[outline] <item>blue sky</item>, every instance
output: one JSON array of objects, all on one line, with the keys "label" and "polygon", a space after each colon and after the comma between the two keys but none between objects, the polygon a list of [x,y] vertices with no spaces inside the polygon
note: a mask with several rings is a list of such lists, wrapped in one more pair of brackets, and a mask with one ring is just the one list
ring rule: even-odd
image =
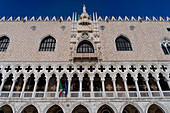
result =
[{"label": "blue sky", "polygon": [[83,4],[85,4],[87,8],[87,12],[92,16],[92,12],[98,12],[98,15],[103,16],[150,16],[148,17],[156,16],[154,17],[162,16],[164,17],[169,16],[170,18],[170,0],[0,0],[0,16],[15,16],[13,17],[20,16],[44,16],[42,17],[48,16],[52,17],[53,16],[64,16],[62,17],[72,16],[72,12],[78,12],[78,14],[81,14],[82,10]]}]

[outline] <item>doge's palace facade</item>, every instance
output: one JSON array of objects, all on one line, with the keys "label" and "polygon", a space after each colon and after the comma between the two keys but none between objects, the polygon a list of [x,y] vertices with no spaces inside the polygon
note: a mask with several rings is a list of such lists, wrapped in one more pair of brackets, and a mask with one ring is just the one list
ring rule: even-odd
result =
[{"label": "doge's palace facade", "polygon": [[47,17],[43,19],[41,16],[37,18],[34,17],[30,18],[25,17],[23,18],[18,17],[14,20],[12,17],[8,18],[2,17],[0,20],[0,113],[170,113],[170,108],[170,55],[170,19],[168,16],[166,20],[160,16],[159,20],[153,16],[152,20],[147,17],[143,19],[140,17],[137,19],[133,17],[130,19],[125,16],[124,20],[120,17],[117,18],[113,17],[111,19],[106,16],[105,19],[102,18],[95,13],[91,16],[86,12],[86,7],[83,5],[83,11],[81,15],[77,17],[77,13],[73,13],[72,19],[70,16],[64,21],[62,17],[58,18],[55,17],[51,18]]}]

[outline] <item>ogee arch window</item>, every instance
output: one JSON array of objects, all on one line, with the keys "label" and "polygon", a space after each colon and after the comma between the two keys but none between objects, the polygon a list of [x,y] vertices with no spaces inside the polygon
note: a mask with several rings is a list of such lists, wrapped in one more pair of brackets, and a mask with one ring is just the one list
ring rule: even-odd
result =
[{"label": "ogee arch window", "polygon": [[120,37],[117,37],[116,41],[116,45],[117,51],[132,51],[131,43],[130,43],[129,39],[123,36],[118,36]]},{"label": "ogee arch window", "polygon": [[41,42],[40,46],[39,51],[54,51],[55,49],[56,42],[55,38],[51,37],[53,36],[47,36],[49,37],[45,37]]},{"label": "ogee arch window", "polygon": [[77,53],[94,53],[94,49],[92,43],[86,40],[83,41],[78,44]]},{"label": "ogee arch window", "polygon": [[10,40],[8,37],[4,36],[0,38],[0,51],[6,51],[8,47]]}]

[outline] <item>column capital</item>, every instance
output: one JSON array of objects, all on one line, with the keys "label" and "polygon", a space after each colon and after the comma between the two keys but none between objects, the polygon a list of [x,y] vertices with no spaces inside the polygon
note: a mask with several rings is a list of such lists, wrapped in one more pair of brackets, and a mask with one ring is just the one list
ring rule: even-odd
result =
[{"label": "column capital", "polygon": [[104,76],[102,79],[101,77],[101,81],[105,81],[105,80]]},{"label": "column capital", "polygon": [[69,81],[73,80],[69,77],[68,80]]},{"label": "column capital", "polygon": [[160,78],[155,78],[156,81],[159,82]]},{"label": "column capital", "polygon": [[92,77],[90,77],[90,81],[94,81],[94,78]]},{"label": "column capital", "polygon": [[149,81],[149,78],[147,78],[143,79],[147,82]]},{"label": "column capital", "polygon": [[137,82],[139,80],[136,78],[134,78],[134,82]]},{"label": "column capital", "polygon": [[124,80],[126,83],[127,79],[128,78],[123,78],[123,82]]}]

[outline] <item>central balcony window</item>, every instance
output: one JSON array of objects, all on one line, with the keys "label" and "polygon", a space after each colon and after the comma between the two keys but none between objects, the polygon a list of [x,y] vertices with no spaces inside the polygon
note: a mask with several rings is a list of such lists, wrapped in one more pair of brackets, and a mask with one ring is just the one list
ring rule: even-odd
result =
[{"label": "central balcony window", "polygon": [[80,42],[77,49],[77,53],[94,53],[94,49],[92,43],[86,40],[81,42]]}]

